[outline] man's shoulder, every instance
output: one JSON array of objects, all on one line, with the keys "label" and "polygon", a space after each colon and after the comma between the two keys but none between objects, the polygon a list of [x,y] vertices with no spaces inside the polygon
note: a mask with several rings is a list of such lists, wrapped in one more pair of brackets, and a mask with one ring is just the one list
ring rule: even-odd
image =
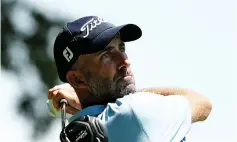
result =
[{"label": "man's shoulder", "polygon": [[167,111],[167,109],[173,107],[174,105],[178,105],[181,107],[183,106],[186,107],[190,106],[185,104],[188,104],[188,102],[184,97],[179,95],[165,96],[162,95],[149,92],[141,92],[137,91],[139,92],[132,93],[121,98],[116,99],[116,101],[112,103],[108,103],[106,107],[105,108],[104,113],[111,116],[116,114],[117,115],[126,115],[131,114],[129,115],[139,114],[139,116],[145,115],[149,117],[150,112],[155,111],[159,112]]},{"label": "man's shoulder", "polygon": [[[182,105],[184,101],[178,97],[176,96],[175,96],[171,98],[156,94],[148,92],[137,92],[130,94],[118,99],[114,102],[112,103],[108,103],[103,111],[98,117],[100,117],[103,121],[107,123],[107,122],[111,124],[111,122],[116,123],[119,121],[118,125],[119,124],[125,126],[128,122],[129,126],[131,126],[138,127],[136,126],[142,127],[145,125],[150,128],[147,129],[149,129],[154,126],[149,126],[151,123],[148,125],[148,121],[154,123],[158,123],[157,119],[158,121],[159,119],[159,123],[165,123],[170,121],[166,121],[172,118],[169,116],[172,116],[178,112],[182,113],[180,109],[175,110],[179,104],[183,111]],[[173,111],[177,111],[174,114]],[[140,128],[143,129],[145,128]]]},{"label": "man's shoulder", "polygon": [[121,98],[116,99],[116,101],[112,103],[108,103],[105,109],[104,113],[108,114],[109,115],[114,115],[112,114],[121,115],[125,115],[129,114],[133,115],[134,111],[138,109],[139,109],[140,112],[145,111],[145,109],[141,109],[142,107],[144,108],[144,105],[148,106],[149,109],[149,104],[153,103],[157,104],[157,101],[154,102],[154,98],[156,98],[156,100],[160,100],[163,96],[152,93],[146,92],[134,92],[136,93],[132,93]]},{"label": "man's shoulder", "polygon": [[139,101],[146,102],[151,99],[156,98],[158,99],[159,98],[165,97],[163,96],[162,95],[149,92],[145,92],[137,91],[138,92],[130,93],[130,94],[125,96],[121,98],[118,98],[115,103],[119,103],[121,102],[126,103],[130,102],[129,103],[132,101]]},{"label": "man's shoulder", "polygon": [[[137,93],[130,94],[121,98],[117,99],[114,103],[108,103],[103,112],[98,116],[104,123],[108,129],[109,137],[111,138],[119,139],[119,137],[132,136],[138,136],[145,141],[152,141],[157,139],[164,140],[171,139],[177,135],[178,126],[176,126],[177,122],[183,122],[184,117],[182,117],[184,108],[181,103],[183,104],[182,97],[176,96],[172,97],[168,97],[147,92],[135,92]],[[170,132],[166,136],[165,132]],[[183,139],[184,135],[181,136]],[[181,109],[175,109],[180,108]]]}]

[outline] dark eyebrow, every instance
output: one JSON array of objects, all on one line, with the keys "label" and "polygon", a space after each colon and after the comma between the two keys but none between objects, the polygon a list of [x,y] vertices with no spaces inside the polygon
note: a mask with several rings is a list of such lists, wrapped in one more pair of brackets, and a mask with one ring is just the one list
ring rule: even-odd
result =
[{"label": "dark eyebrow", "polygon": [[98,52],[98,54],[100,54],[106,51],[109,51],[113,49],[115,47],[113,46],[106,46],[106,47]]},{"label": "dark eyebrow", "polygon": [[113,49],[114,48],[116,47],[113,46],[105,46],[107,47],[102,50],[105,51],[109,51]]}]

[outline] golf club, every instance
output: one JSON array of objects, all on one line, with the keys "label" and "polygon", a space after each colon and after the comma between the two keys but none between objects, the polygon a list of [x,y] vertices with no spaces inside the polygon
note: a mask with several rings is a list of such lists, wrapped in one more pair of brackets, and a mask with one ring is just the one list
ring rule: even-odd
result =
[{"label": "golf club", "polygon": [[62,131],[65,127],[66,123],[66,106],[68,103],[66,99],[62,99],[60,100],[61,108],[61,117]]}]

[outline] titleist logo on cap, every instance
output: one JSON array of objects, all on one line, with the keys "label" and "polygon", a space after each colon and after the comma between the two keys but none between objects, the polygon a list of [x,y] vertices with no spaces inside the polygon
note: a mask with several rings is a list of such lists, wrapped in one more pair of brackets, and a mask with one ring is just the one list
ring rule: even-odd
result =
[{"label": "titleist logo on cap", "polygon": [[97,19],[93,18],[87,22],[81,27],[81,31],[84,32],[82,31],[86,31],[84,37],[83,35],[84,38],[88,37],[90,32],[99,25],[103,22],[105,21],[103,19],[98,17]]}]

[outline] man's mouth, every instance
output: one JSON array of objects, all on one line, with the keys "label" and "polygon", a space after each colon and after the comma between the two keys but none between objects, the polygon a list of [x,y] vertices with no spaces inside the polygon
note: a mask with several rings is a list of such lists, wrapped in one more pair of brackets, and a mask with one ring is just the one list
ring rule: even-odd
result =
[{"label": "man's mouth", "polygon": [[125,80],[128,80],[132,78],[132,76],[128,75],[122,78]]},{"label": "man's mouth", "polygon": [[132,75],[126,75],[124,76],[120,76],[116,79],[115,83],[116,82],[124,80],[130,80],[132,77]]},{"label": "man's mouth", "polygon": [[122,86],[126,86],[130,84],[133,84],[133,77],[130,75],[126,75],[128,76],[120,77],[116,82],[117,84],[121,84]]}]

